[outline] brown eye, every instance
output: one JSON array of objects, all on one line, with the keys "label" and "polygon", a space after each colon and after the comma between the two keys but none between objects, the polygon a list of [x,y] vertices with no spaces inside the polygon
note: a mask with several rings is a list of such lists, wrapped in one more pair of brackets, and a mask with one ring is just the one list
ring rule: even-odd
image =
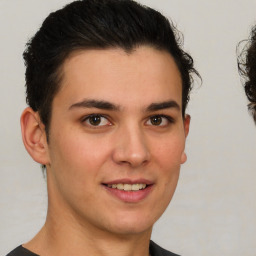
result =
[{"label": "brown eye", "polygon": [[99,125],[101,121],[101,117],[99,116],[90,116],[88,119],[88,121],[91,125],[96,126],[98,126]]},{"label": "brown eye", "polygon": [[104,126],[111,125],[111,124],[108,120],[108,119],[100,115],[92,115],[88,116],[85,120],[85,123],[89,126]]},{"label": "brown eye", "polygon": [[161,125],[162,121],[162,117],[160,116],[154,116],[150,118],[150,121],[152,125],[157,126]]},{"label": "brown eye", "polygon": [[156,115],[149,117],[149,118],[146,123],[146,125],[152,126],[156,126],[165,127],[171,124],[172,123],[174,123],[174,121],[172,117],[164,115]]}]

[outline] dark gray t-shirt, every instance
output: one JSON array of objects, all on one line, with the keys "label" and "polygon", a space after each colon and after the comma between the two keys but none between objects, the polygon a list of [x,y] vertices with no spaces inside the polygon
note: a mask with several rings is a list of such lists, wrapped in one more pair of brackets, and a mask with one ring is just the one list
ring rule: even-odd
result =
[{"label": "dark gray t-shirt", "polygon": [[[150,249],[149,247],[150,252],[150,256],[180,256],[176,254],[175,254],[164,249],[159,246],[152,241],[150,241]],[[8,254],[5,256],[40,256],[36,254],[23,247],[22,248],[22,245],[19,246]]]}]

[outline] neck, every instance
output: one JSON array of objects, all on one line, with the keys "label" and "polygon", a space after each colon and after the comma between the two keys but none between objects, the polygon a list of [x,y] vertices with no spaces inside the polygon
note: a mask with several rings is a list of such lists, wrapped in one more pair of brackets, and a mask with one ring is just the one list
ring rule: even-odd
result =
[{"label": "neck", "polygon": [[77,221],[77,218],[65,212],[53,212],[49,206],[47,217],[45,224],[38,234],[28,243],[24,245],[24,247],[41,256],[65,256],[74,255],[78,256],[86,255],[109,256],[149,256],[149,244],[152,228],[143,232],[134,234],[115,234],[102,230],[96,228],[87,223],[83,223],[82,221]]}]

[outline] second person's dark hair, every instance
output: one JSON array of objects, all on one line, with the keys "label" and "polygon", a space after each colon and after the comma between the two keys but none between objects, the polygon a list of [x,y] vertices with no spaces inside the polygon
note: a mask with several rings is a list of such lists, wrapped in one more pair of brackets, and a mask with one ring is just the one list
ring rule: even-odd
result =
[{"label": "second person's dark hair", "polygon": [[254,119],[255,125],[256,123],[256,25],[252,28],[250,37],[247,41],[241,53],[238,58],[238,65],[239,71],[242,76],[244,79],[244,87],[246,95],[250,103],[248,104],[248,108]]}]

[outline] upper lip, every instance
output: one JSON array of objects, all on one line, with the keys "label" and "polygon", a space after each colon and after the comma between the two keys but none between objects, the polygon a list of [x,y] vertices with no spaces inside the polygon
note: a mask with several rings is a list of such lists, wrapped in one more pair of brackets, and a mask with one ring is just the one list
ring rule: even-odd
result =
[{"label": "upper lip", "polygon": [[140,178],[138,179],[131,179],[126,178],[122,179],[117,179],[101,183],[104,184],[110,185],[115,184],[141,184],[152,185],[153,183],[153,182],[147,179]]}]

